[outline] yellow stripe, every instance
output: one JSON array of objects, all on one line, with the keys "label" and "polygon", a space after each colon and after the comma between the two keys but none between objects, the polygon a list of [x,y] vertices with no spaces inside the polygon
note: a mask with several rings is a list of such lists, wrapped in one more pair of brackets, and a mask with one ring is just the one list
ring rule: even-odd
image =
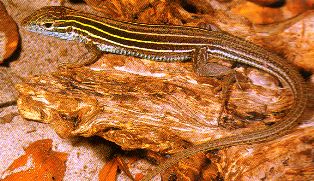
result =
[{"label": "yellow stripe", "polygon": [[[119,43],[115,41],[109,40],[100,36],[94,34],[86,30],[81,29],[77,27],[73,27],[73,28],[78,30],[79,31],[83,32],[94,38],[103,40],[104,41],[117,45],[123,47],[133,49],[137,49],[145,51],[156,52],[161,52],[159,53],[168,52],[168,53],[175,52],[192,52],[192,49],[188,50],[161,50],[151,49],[143,48],[135,46],[131,46]],[[123,38],[124,37],[120,38],[123,39]]]},{"label": "yellow stripe", "polygon": [[[156,42],[143,40],[139,40],[131,38],[123,37],[113,34],[112,34],[108,32],[91,25],[83,23],[79,21],[75,20],[58,20],[58,22],[74,22],[84,26],[92,28],[98,31],[113,37],[120,39],[137,42],[142,43],[156,44],[167,45],[174,45],[191,46],[195,46],[193,45],[201,46],[205,46],[210,45],[207,43],[200,44],[194,43],[183,43],[165,42]],[[75,29],[79,29],[79,30],[83,31],[82,29],[74,27]],[[87,32],[87,30],[84,30],[84,32]],[[97,36],[101,38],[98,39],[101,39],[102,38],[99,36]],[[105,39],[106,41],[108,40],[106,39]],[[195,36],[194,37],[195,39]]]},{"label": "yellow stripe", "polygon": [[[185,37],[190,37],[194,38],[196,37],[200,38],[204,38],[204,36],[184,35],[176,34],[163,34],[142,32],[136,31],[132,31],[124,29],[118,28],[120,27],[113,26],[109,24],[99,21],[98,21],[94,19],[83,16],[75,15],[67,15],[67,17],[74,17],[83,19],[98,23],[109,27],[118,30],[123,31],[128,33],[139,34],[146,35],[163,36],[168,36]],[[143,24],[131,22],[122,22],[125,23],[129,23],[131,24],[144,26],[151,27],[163,27],[166,25],[155,25]],[[190,28],[194,30],[203,30],[204,32],[211,31],[209,30],[208,30],[196,27],[191,27],[187,26]],[[176,26],[172,25],[171,27],[182,28],[182,26]],[[207,36],[206,38],[208,38]]]}]

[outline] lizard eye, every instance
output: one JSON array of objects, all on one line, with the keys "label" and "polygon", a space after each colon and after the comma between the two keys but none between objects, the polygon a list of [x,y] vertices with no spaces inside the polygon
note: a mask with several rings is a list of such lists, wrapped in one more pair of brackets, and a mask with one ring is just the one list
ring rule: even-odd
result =
[{"label": "lizard eye", "polygon": [[42,25],[46,28],[52,28],[53,27],[53,23],[49,22],[44,23]]}]

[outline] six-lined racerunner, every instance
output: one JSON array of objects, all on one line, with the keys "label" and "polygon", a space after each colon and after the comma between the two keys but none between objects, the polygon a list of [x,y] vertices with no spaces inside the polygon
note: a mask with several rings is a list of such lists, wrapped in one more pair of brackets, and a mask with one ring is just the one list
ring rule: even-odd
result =
[{"label": "six-lined racerunner", "polygon": [[133,56],[158,61],[179,61],[192,60],[196,72],[202,76],[213,76],[224,75],[230,69],[210,62],[211,59],[221,59],[244,64],[260,69],[278,78],[282,83],[290,88],[294,96],[294,102],[290,112],[286,115],[285,119],[267,128],[252,132],[227,137],[194,146],[175,154],[147,175],[143,180],[149,180],[157,174],[162,172],[176,163],[180,160],[199,152],[227,147],[234,145],[242,144],[255,143],[274,139],[285,134],[289,130],[296,126],[301,115],[305,108],[307,100],[302,78],[294,67],[276,55],[254,44],[222,31],[205,29],[192,27],[161,25],[151,25],[117,21],[81,12],[68,8],[60,6],[50,6],[38,10],[23,20],[23,26],[30,31],[67,40],[77,40],[95,46],[101,51]]}]

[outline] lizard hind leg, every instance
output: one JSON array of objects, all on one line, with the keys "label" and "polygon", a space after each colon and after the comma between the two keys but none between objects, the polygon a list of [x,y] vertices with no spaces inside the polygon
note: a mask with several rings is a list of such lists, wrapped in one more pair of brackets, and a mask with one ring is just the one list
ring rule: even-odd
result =
[{"label": "lizard hind leg", "polygon": [[219,110],[218,120],[218,124],[221,122],[222,116],[224,112],[227,108],[227,104],[230,97],[229,91],[231,87],[237,79],[237,75],[236,71],[226,66],[219,64],[215,62],[215,58],[208,56],[207,48],[205,47],[201,47],[203,48],[197,48],[194,53],[195,53],[193,59],[193,67],[196,73],[201,76],[222,78],[221,84],[213,90],[216,92],[221,91],[221,99],[222,101],[221,106]]}]

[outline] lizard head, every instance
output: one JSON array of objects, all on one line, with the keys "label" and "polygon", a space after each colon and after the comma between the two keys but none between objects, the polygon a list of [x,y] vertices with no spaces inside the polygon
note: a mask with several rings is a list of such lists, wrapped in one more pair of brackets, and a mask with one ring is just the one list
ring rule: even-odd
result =
[{"label": "lizard head", "polygon": [[25,18],[22,22],[22,26],[29,31],[38,33],[46,35],[58,37],[64,39],[68,39],[71,32],[72,27],[71,26],[67,20],[67,15],[74,11],[74,10],[66,7],[60,6],[48,6],[40,9],[34,12],[29,16]]}]

